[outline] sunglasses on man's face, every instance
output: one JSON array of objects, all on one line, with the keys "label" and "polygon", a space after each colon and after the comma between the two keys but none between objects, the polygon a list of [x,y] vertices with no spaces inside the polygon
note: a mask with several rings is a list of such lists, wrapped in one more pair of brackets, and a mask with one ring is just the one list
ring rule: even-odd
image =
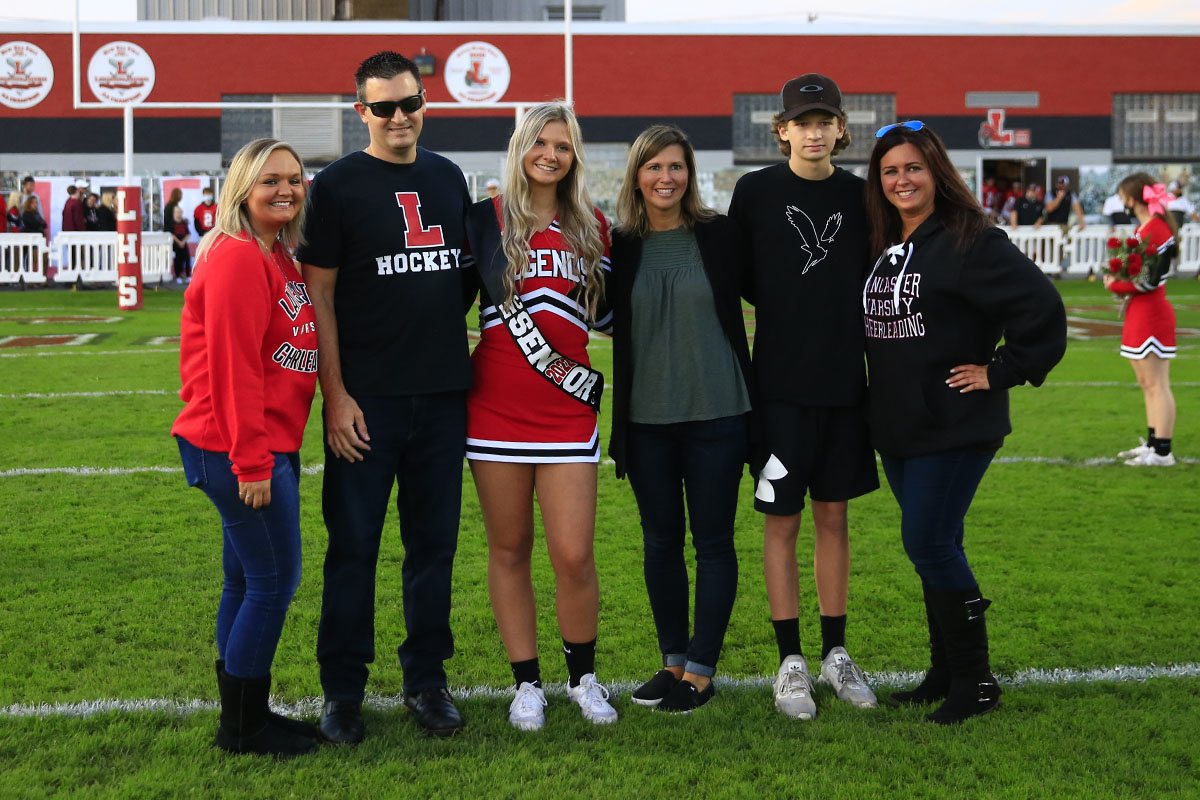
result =
[{"label": "sunglasses on man's face", "polygon": [[369,109],[374,116],[382,118],[392,118],[398,108],[406,114],[411,114],[421,109],[424,104],[424,91],[417,94],[403,98],[398,101],[380,101],[369,103],[365,102],[361,104]]},{"label": "sunglasses on man's face", "polygon": [[900,127],[913,131],[918,131],[924,129],[924,122],[916,120],[912,120],[904,122],[890,124],[880,128],[875,135],[876,138],[881,138],[894,129]]}]

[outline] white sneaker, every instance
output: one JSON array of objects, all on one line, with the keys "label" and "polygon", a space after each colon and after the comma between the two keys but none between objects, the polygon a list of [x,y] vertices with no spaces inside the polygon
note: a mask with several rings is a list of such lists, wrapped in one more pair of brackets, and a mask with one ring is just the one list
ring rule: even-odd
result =
[{"label": "white sneaker", "polygon": [[615,722],[617,718],[617,711],[608,703],[609,691],[597,681],[594,673],[589,673],[582,676],[579,686],[573,687],[568,686],[567,693],[569,698],[580,706],[584,718],[589,720],[596,724],[606,724]]},{"label": "white sneaker", "polygon": [[838,698],[860,708],[877,708],[877,698],[867,684],[864,673],[851,658],[843,647],[834,647],[822,662],[819,679],[831,685],[835,690]]},{"label": "white sneaker", "polygon": [[1146,439],[1139,437],[1139,446],[1118,453],[1118,458],[1125,459],[1130,459],[1138,457],[1147,453],[1152,452],[1152,448],[1147,443]]},{"label": "white sneaker", "polygon": [[540,730],[545,722],[544,708],[547,704],[543,690],[527,682],[522,682],[516,691],[516,695],[509,709],[509,721],[516,729],[532,731]]},{"label": "white sneaker", "polygon": [[813,719],[816,714],[816,706],[813,696],[813,688],[805,659],[799,655],[792,655],[785,658],[779,669],[774,687],[775,707],[788,717],[803,719]]},{"label": "white sneaker", "polygon": [[1159,455],[1152,450],[1125,461],[1125,465],[1132,466],[1174,466],[1176,462],[1173,453],[1169,453],[1165,456]]}]

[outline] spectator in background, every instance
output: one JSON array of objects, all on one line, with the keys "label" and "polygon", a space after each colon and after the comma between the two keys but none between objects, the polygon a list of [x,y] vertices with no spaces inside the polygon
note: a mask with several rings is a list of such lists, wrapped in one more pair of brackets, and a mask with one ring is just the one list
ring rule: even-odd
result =
[{"label": "spectator in background", "polygon": [[1063,226],[1064,230],[1068,227],[1069,216],[1072,211],[1076,214],[1078,230],[1083,230],[1085,226],[1084,212],[1076,194],[1070,190],[1070,178],[1061,175],[1055,182],[1053,196],[1046,199],[1044,205],[1044,219],[1040,219],[1035,223],[1035,227],[1040,227],[1043,221]]},{"label": "spectator in background", "polygon": [[74,232],[87,230],[82,200],[79,196],[82,190],[76,185],[71,185],[67,187],[68,197],[62,211],[62,220],[61,231],[66,232]]},{"label": "spectator in background", "polygon": [[27,233],[41,233],[48,239],[48,224],[40,212],[38,195],[31,195],[26,198],[22,207],[22,230]]},{"label": "spectator in background", "polygon": [[1200,222],[1200,215],[1197,214],[1195,205],[1183,194],[1183,186],[1177,181],[1172,181],[1167,188],[1173,199],[1167,203],[1166,207],[1176,222],[1177,228],[1185,225],[1189,219],[1196,222]]},{"label": "spectator in background", "polygon": [[98,222],[98,230],[103,231],[116,231],[116,214],[114,206],[114,193],[111,191],[103,191],[100,196],[99,203],[96,210]]},{"label": "spectator in background", "polygon": [[173,269],[176,284],[182,284],[191,281],[191,257],[188,239],[190,235],[190,230],[181,208],[176,202],[173,206],[173,221],[169,230],[172,236],[173,262]]},{"label": "spectator in background", "polygon": [[1106,199],[1101,212],[1101,214],[1109,219],[1111,232],[1118,225],[1126,225],[1131,224],[1132,219],[1127,212],[1124,204],[1119,195],[1120,194],[1114,193]]},{"label": "spectator in background", "polygon": [[1009,189],[1003,194],[1003,202],[1000,213],[1001,220],[1008,220],[1015,206],[1024,196],[1021,181],[1013,181],[1010,185]]},{"label": "spectator in background", "polygon": [[36,182],[33,177],[27,175],[22,179],[21,186],[21,198],[19,208],[23,210],[27,199],[35,194]]},{"label": "spectator in background", "polygon": [[85,226],[87,231],[100,231],[98,214],[99,202],[99,196],[93,193],[88,193],[84,205],[84,209]]},{"label": "spectator in background", "polygon": [[1038,197],[1040,187],[1035,183],[1030,183],[1026,189],[1024,196],[1015,202],[1009,215],[1010,224],[1014,230],[1019,226],[1026,226],[1030,225],[1039,226],[1043,217],[1044,207]]},{"label": "spectator in background", "polygon": [[485,190],[488,197],[494,199],[500,195],[500,184],[498,180],[494,179],[489,179],[486,184]]},{"label": "spectator in background", "polygon": [[175,223],[174,208],[178,206],[182,199],[182,190],[178,188],[174,188],[169,196],[169,199],[163,210],[163,231],[172,232]]},{"label": "spectator in background", "polygon": [[203,236],[215,226],[217,214],[217,206],[214,200],[214,194],[211,188],[206,187],[203,191],[203,201],[195,207],[193,214],[193,221],[196,233],[199,237]]},{"label": "spectator in background", "polygon": [[13,191],[8,197],[5,218],[6,231],[16,233],[23,232],[23,225],[21,217],[22,213],[22,194],[18,191]]},{"label": "spectator in background", "polygon": [[987,214],[990,220],[994,222],[998,219],[1000,200],[1000,193],[996,186],[994,177],[989,176],[985,178],[981,192],[981,204],[985,214]]},{"label": "spectator in background", "polygon": [[0,233],[9,233],[9,228],[8,203],[3,194],[0,192]]}]

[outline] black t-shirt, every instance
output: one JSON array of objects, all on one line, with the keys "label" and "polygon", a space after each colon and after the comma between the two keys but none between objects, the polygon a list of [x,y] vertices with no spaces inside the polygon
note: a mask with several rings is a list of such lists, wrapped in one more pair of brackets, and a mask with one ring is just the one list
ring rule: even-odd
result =
[{"label": "black t-shirt", "polygon": [[470,200],[464,176],[452,161],[419,147],[413,164],[394,164],[359,151],[339,159],[317,175],[308,192],[304,242],[296,254],[298,261],[318,267],[339,269],[334,296],[344,386],[352,396],[393,396],[464,390],[471,384],[463,298],[471,261],[466,249],[464,215]]},{"label": "black t-shirt", "polygon": [[728,214],[739,227],[746,255],[742,294],[757,307],[752,359],[761,399],[805,406],[853,406],[861,402],[865,386],[861,286],[870,265],[864,198],[865,181],[838,167],[828,179],[816,181],[799,178],[785,162],[742,176],[735,188]]},{"label": "black t-shirt", "polygon": [[1017,225],[1033,225],[1042,217],[1044,208],[1043,203],[1036,200],[1029,200],[1025,196],[1016,201],[1013,209],[1017,212]]},{"label": "black t-shirt", "polygon": [[[1076,200],[1075,195],[1068,190],[1064,195],[1062,202],[1052,211],[1046,212],[1046,218],[1047,222],[1058,224],[1066,224],[1069,220],[1070,213],[1073,205]],[[1055,193],[1047,193],[1047,199],[1051,199]]]}]

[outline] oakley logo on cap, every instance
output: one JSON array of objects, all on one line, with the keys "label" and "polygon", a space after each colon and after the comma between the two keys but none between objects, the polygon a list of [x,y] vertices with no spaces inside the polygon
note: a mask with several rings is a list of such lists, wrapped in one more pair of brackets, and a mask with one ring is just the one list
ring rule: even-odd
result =
[{"label": "oakley logo on cap", "polygon": [[814,84],[810,84],[800,87],[799,91],[806,92],[819,92],[824,91],[824,87]]}]

